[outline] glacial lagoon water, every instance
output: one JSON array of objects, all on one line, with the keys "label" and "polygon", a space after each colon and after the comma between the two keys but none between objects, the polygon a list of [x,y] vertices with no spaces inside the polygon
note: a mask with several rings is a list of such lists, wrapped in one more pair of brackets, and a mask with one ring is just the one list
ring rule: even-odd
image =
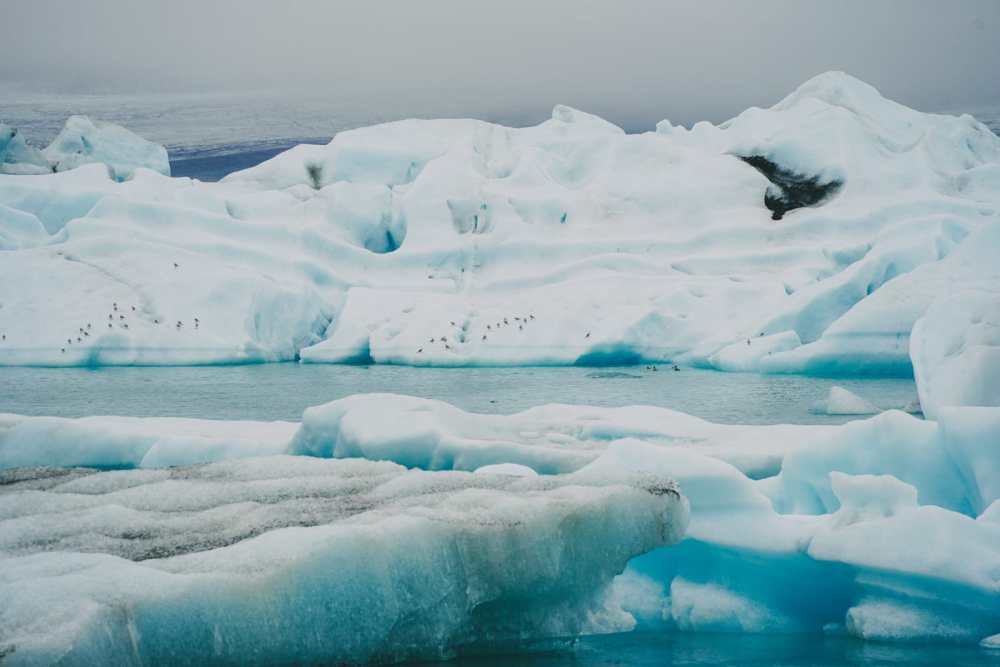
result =
[{"label": "glacial lagoon water", "polygon": [[841,423],[857,417],[815,414],[809,409],[835,385],[842,386],[882,408],[902,408],[916,397],[915,386],[911,378],[821,378],[793,375],[760,375],[660,366],[655,372],[643,366],[610,368],[557,367],[495,368],[417,368],[383,365],[362,366],[281,364],[208,367],[30,368],[0,368],[0,412],[71,417],[106,415],[150,417],[169,416],[234,420],[300,420],[303,409],[357,393],[388,392],[443,400],[470,412],[509,414],[549,402],[601,406],[652,405],[675,409],[716,422],[743,424],[792,423]]},{"label": "glacial lagoon water", "polygon": [[783,634],[761,635],[698,633],[625,633],[580,638],[571,649],[514,656],[496,656],[460,659],[441,663],[423,663],[418,667],[662,667],[666,666],[723,665],[763,667],[837,667],[846,665],[936,667],[966,667],[1000,664],[1000,652],[973,646],[865,642],[847,637],[829,637],[806,634]]}]

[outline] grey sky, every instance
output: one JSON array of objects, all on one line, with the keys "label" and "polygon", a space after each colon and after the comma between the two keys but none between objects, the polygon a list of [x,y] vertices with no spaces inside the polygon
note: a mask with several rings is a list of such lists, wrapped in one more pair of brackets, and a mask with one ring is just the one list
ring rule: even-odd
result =
[{"label": "grey sky", "polygon": [[122,0],[5,0],[0,7],[0,81],[82,92],[183,91],[187,90],[308,89],[355,106],[368,104],[389,109],[392,115],[470,115],[514,123],[538,121],[558,102],[589,110],[631,129],[650,128],[660,118],[686,123],[701,119],[720,121],[751,105],[770,105],[812,74],[841,68],[876,85],[885,95],[922,109],[971,108],[1000,100],[1000,0],[798,0],[608,1],[445,0],[432,2],[368,0],[353,2],[234,0]]}]

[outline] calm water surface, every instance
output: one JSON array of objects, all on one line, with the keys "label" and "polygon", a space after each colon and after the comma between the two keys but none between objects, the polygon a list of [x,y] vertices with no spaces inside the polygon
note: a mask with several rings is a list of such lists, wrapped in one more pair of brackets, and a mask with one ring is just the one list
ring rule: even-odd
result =
[{"label": "calm water surface", "polygon": [[849,638],[808,635],[755,635],[698,633],[670,634],[628,633],[581,638],[574,649],[552,653],[459,660],[441,663],[422,663],[421,667],[546,667],[610,667],[615,666],[646,667],[701,665],[746,665],[760,667],[789,667],[863,665],[898,665],[956,667],[1000,664],[1000,651],[991,651],[974,646],[897,644],[864,642]]},{"label": "calm water surface", "polygon": [[851,418],[811,414],[809,408],[836,384],[847,388],[883,408],[902,407],[917,395],[911,378],[833,379],[786,375],[742,374],[690,369],[649,371],[642,367],[606,368],[470,368],[454,369],[383,366],[302,365],[291,363],[220,367],[60,369],[34,368],[0,368],[0,412],[74,417],[90,415],[175,416],[222,419],[299,420],[304,408],[357,393],[388,392],[440,399],[472,412],[511,413],[549,402],[609,406],[645,404],[672,408],[722,423],[836,423]]}]

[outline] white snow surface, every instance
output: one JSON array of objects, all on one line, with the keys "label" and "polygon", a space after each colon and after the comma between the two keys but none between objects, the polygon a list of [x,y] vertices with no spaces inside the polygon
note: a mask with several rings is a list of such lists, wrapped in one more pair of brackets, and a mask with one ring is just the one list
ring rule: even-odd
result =
[{"label": "white snow surface", "polygon": [[[1000,407],[945,407],[934,422],[893,410],[840,426],[722,426],[657,407],[599,408],[550,404],[512,415],[473,415],[438,401],[385,394],[353,396],[307,410],[300,424],[221,423],[204,420],[95,418],[75,419],[5,416],[0,424],[0,462],[9,477],[27,476],[0,505],[0,514],[13,520],[19,506],[35,512],[90,512],[92,507],[140,499],[146,511],[167,504],[201,503],[184,479],[213,470],[269,469],[297,471],[287,487],[207,485],[203,493],[237,504],[311,493],[310,468],[331,459],[360,467],[368,459],[426,471],[424,479],[447,485],[457,478],[471,484],[625,486],[665,490],[674,479],[691,510],[685,539],[674,547],[639,550],[611,589],[584,604],[594,626],[573,626],[582,631],[631,627],[750,632],[820,631],[835,627],[865,639],[979,641],[1000,631],[1000,414]],[[59,518],[5,524],[0,549],[21,558],[36,545],[121,555],[117,549],[148,549],[157,544],[227,538],[225,511],[203,516],[193,528],[181,522],[175,533],[155,531],[133,543],[93,529],[90,521],[124,522],[97,511],[65,523]],[[50,465],[137,468],[93,475],[72,467],[67,489],[80,494],[111,493],[107,498],[48,496]],[[231,531],[275,515],[256,506],[243,510]],[[62,561],[50,553],[38,576],[47,580]]]},{"label": "white snow surface", "polygon": [[[1000,241],[1000,140],[974,118],[919,113],[884,99],[871,86],[839,72],[816,76],[770,109],[751,109],[718,126],[700,122],[689,129],[661,123],[655,132],[631,135],[595,116],[560,105],[539,127],[511,128],[473,120],[408,120],[341,132],[326,146],[300,145],[254,168],[212,184],[159,175],[150,159],[119,183],[97,164],[46,176],[0,175],[0,332],[0,364],[76,365],[234,363],[299,359],[311,362],[365,361],[422,365],[590,364],[673,361],[733,370],[832,372],[910,372],[909,333],[945,283],[960,287],[992,267]],[[817,204],[791,210],[776,221],[764,204],[765,193],[781,190],[740,156],[767,159],[786,176],[840,187]],[[99,133],[109,147],[138,151],[139,144]]]}]

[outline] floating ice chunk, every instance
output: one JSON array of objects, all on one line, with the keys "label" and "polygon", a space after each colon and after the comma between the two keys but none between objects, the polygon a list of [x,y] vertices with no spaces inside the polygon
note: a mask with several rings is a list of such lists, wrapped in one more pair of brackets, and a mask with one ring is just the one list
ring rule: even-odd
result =
[{"label": "floating ice chunk", "polygon": [[22,417],[0,414],[0,468],[9,468],[52,465],[102,467],[163,467],[282,453],[297,427],[295,423],[222,421],[170,418],[94,417],[75,419],[48,417]]},{"label": "floating ice chunk", "polygon": [[30,480],[5,484],[0,492],[3,551],[0,584],[4,607],[0,643],[12,664],[117,664],[137,659],[143,662],[248,662],[359,663],[441,658],[467,651],[516,649],[520,642],[561,639],[577,635],[600,609],[606,587],[631,556],[682,538],[686,508],[679,495],[658,494],[628,485],[586,485],[570,476],[553,479],[411,471],[392,464],[361,461],[325,461],[304,457],[276,457],[160,471],[94,473],[39,491]]},{"label": "floating ice chunk", "polygon": [[812,411],[820,414],[837,415],[860,415],[877,414],[880,409],[861,397],[840,386],[832,386],[826,399],[818,402],[813,406]]},{"label": "floating ice chunk", "polygon": [[357,457],[394,461],[412,468],[472,470],[494,463],[514,463],[530,467],[540,474],[571,472],[594,460],[613,441],[632,439],[665,447],[689,448],[728,462],[744,473],[756,477],[776,474],[786,453],[802,446],[807,433],[815,436],[834,432],[833,427],[784,425],[737,427],[715,424],[676,411],[646,406],[610,408],[557,405],[541,406],[512,415],[491,415],[467,413],[441,401],[389,394],[368,394],[349,397],[305,410],[301,426],[290,446],[289,453],[328,457]]}]

